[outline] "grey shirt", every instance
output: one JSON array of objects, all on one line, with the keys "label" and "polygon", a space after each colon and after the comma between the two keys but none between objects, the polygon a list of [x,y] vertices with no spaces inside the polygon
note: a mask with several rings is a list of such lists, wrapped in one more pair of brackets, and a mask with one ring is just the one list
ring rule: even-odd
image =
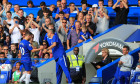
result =
[{"label": "grey shirt", "polygon": [[[55,24],[55,30],[57,31],[60,25],[61,27],[62,25],[62,23],[59,19]],[[67,26],[71,24],[67,21],[67,25],[66,23]]]},{"label": "grey shirt", "polygon": [[[44,22],[45,24],[45,20],[44,15],[40,21],[39,20],[39,24],[41,27]],[[55,24],[55,22],[52,17],[49,17],[51,21],[51,23]]]}]

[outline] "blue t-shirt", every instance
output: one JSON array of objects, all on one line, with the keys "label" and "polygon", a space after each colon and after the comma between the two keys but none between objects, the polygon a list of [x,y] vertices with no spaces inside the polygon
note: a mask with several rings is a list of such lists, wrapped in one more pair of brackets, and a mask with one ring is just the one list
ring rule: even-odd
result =
[{"label": "blue t-shirt", "polygon": [[[5,62],[3,63],[1,63],[1,61],[0,62],[0,65],[5,64],[11,64],[11,62],[7,59],[6,61],[4,58]],[[0,60],[3,60],[1,58]]]},{"label": "blue t-shirt", "polygon": [[35,64],[34,60],[32,63],[32,66],[36,67],[39,63],[40,65],[40,62],[38,62]]},{"label": "blue t-shirt", "polygon": [[56,43],[56,45],[53,49],[52,47],[52,52],[54,59],[56,59],[60,57],[66,56],[66,54],[62,44],[60,40],[57,35],[56,33],[50,41],[51,41],[51,46],[55,41]]},{"label": "blue t-shirt", "polygon": [[[65,9],[61,10],[66,14],[70,14],[70,9],[66,7],[65,8]],[[59,7],[56,12],[56,14],[59,14],[60,10],[59,12]]]},{"label": "blue t-shirt", "polygon": [[83,33],[81,30],[80,35],[80,39],[85,40],[82,38],[82,34],[86,39],[89,39],[91,35],[89,32]]},{"label": "blue t-shirt", "polygon": [[21,53],[21,62],[27,62],[27,63],[31,62],[30,51],[33,49],[29,41],[25,40],[22,40],[19,45],[19,49]]}]

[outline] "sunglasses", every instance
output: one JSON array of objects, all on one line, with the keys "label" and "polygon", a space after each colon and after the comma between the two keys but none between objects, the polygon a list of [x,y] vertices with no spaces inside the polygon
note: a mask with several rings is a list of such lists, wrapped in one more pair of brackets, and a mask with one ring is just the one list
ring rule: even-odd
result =
[{"label": "sunglasses", "polygon": [[2,49],[5,50],[9,50],[7,49]]},{"label": "sunglasses", "polygon": [[64,23],[68,23],[66,22],[61,22]]}]

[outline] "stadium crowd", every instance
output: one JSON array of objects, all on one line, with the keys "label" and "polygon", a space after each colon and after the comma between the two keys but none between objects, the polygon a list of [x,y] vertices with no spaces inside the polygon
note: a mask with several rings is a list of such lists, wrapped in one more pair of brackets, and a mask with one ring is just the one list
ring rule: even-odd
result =
[{"label": "stadium crowd", "polygon": [[[53,55],[50,50],[45,50],[52,44],[47,40],[51,40],[50,39],[47,34],[49,31],[49,29],[53,29],[58,36],[65,50],[69,49],[80,43],[90,39],[94,41],[93,36],[94,36],[105,31],[105,30],[109,29],[109,22],[110,18],[108,14],[108,10],[104,7],[104,0],[100,0],[98,1],[98,5],[96,4],[91,5],[87,4],[86,0],[82,0],[81,2],[81,6],[82,10],[80,11],[75,5],[75,3],[71,2],[68,7],[67,5],[67,1],[65,0],[58,0],[56,6],[53,4],[49,6],[49,8],[48,9],[45,2],[41,2],[40,4],[40,8],[42,8],[37,12],[37,16],[35,19],[33,13],[27,14],[26,12],[22,10],[18,4],[14,5],[6,0],[2,0],[2,4],[0,6],[0,58],[1,58],[0,62],[0,66],[1,70],[8,69],[8,70],[12,69],[13,74],[10,82],[12,82],[16,83],[24,72],[23,67],[20,62],[21,55],[19,52],[19,45],[20,41],[24,39],[25,37],[26,32],[29,31],[32,33],[32,37],[30,40],[31,46],[36,49],[41,47],[39,46],[42,45],[44,49],[36,52],[31,52],[31,58],[35,58],[32,61],[32,65],[34,68],[34,70],[36,70],[36,66],[40,63],[42,63],[48,59],[52,58],[54,56]],[[123,24],[127,24],[127,16],[129,12],[129,8],[128,5],[127,0],[118,0],[115,4],[113,0],[108,0],[108,7],[112,7],[116,13],[116,17],[115,20],[114,25]],[[32,1],[30,0],[27,3],[27,8],[31,8],[35,7]],[[77,13],[76,19],[75,17],[69,17],[71,13]],[[55,18],[52,17],[52,13],[56,13],[56,14]],[[6,66],[2,66],[2,64],[9,64]],[[138,6],[140,6],[140,0],[138,2]],[[11,11],[12,6],[14,9],[14,11]],[[87,7],[90,7],[88,11]],[[35,80],[33,80],[37,82],[39,81]],[[7,58],[8,59],[3,59],[3,58]],[[39,60],[37,59],[40,58]]]}]

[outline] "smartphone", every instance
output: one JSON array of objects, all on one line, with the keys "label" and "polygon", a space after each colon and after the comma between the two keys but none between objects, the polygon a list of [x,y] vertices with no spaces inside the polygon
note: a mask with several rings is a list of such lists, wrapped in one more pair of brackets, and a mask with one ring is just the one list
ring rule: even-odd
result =
[{"label": "smartphone", "polygon": [[18,21],[15,21],[16,24],[18,24]]}]

